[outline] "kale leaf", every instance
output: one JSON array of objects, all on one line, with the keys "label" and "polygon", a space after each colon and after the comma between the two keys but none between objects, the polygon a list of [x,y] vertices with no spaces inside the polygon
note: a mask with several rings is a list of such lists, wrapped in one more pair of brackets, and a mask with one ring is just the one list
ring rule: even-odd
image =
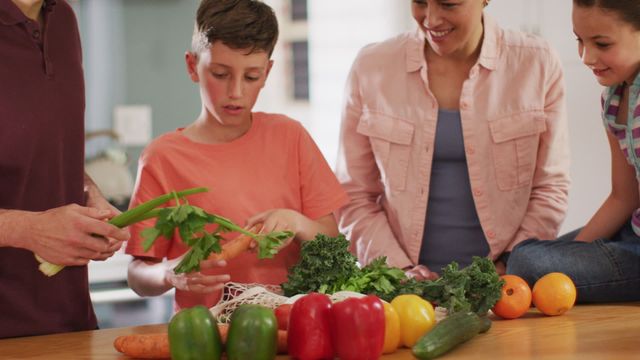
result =
[{"label": "kale leaf", "polygon": [[348,250],[349,242],[342,234],[337,237],[329,237],[319,233],[314,240],[302,243],[300,261],[289,270],[288,281],[281,285],[285,296],[314,292],[318,292],[331,294],[341,290],[341,286],[345,284],[359,270],[356,259]]},{"label": "kale leaf", "polygon": [[401,294],[414,293],[438,305],[447,309],[449,313],[464,311],[471,311],[481,315],[486,314],[501,297],[501,289],[504,282],[499,276],[492,261],[485,257],[474,256],[470,265],[463,269],[459,269],[457,262],[452,262],[442,269],[442,276],[434,281],[417,281],[413,279],[408,280],[392,294],[387,295],[393,297]]}]

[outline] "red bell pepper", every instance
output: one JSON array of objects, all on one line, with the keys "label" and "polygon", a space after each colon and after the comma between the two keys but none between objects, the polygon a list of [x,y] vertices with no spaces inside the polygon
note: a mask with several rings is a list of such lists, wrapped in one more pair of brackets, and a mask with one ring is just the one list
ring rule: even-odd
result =
[{"label": "red bell pepper", "polygon": [[373,360],[381,357],[383,350],[385,335],[385,317],[383,304],[376,296],[371,295],[361,298],[349,298],[332,305],[332,337],[336,355],[342,360]]},{"label": "red bell pepper", "polygon": [[289,317],[288,334],[288,352],[291,357],[302,360],[310,360],[333,359],[334,354],[330,331],[331,311],[332,303],[329,297],[325,294],[311,293],[297,300],[292,306]]}]

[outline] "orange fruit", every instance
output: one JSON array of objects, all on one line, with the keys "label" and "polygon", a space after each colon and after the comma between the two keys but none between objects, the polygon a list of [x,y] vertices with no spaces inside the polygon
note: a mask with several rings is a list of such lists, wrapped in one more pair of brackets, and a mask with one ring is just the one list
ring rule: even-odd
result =
[{"label": "orange fruit", "polygon": [[494,306],[492,310],[499,317],[506,319],[514,319],[519,317],[528,311],[531,305],[532,294],[529,286],[525,280],[518,276],[514,275],[503,275],[501,277],[505,282],[502,288],[502,294],[500,299]]},{"label": "orange fruit", "polygon": [[561,315],[573,307],[576,299],[576,288],[570,277],[562,273],[554,272],[541,277],[534,285],[532,293],[533,302],[537,309],[546,315],[554,316],[555,315]]}]

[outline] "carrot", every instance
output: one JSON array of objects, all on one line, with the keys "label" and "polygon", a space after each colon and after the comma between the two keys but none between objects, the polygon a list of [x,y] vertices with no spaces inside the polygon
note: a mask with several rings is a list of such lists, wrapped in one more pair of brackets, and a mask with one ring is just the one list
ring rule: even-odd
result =
[{"label": "carrot", "polygon": [[118,351],[129,357],[144,359],[165,359],[170,358],[170,356],[168,333],[162,333],[140,334],[135,334],[120,336],[114,340],[114,348]]},{"label": "carrot", "polygon": [[[170,353],[168,333],[138,334],[123,335],[116,338],[114,342],[114,348],[128,357],[144,359],[165,359],[170,358]],[[278,335],[277,346],[279,354],[287,354],[287,330],[278,330]],[[226,343],[228,331],[228,324],[218,324],[219,329],[223,343]]]},{"label": "carrot", "polygon": [[[222,245],[221,247],[222,249],[220,253],[212,253],[207,260],[229,260],[238,256],[242,253],[250,248],[252,243],[254,240],[252,237],[245,234],[240,234],[240,235]],[[258,230],[261,225],[256,225],[248,231],[253,232]]]},{"label": "carrot", "polygon": [[212,253],[207,260],[229,260],[236,257],[250,248],[252,242],[254,241],[252,237],[242,234],[237,237],[229,241],[220,247],[223,249],[220,253]]},{"label": "carrot", "polygon": [[287,354],[288,352],[288,346],[287,339],[288,337],[287,330],[278,330],[277,348],[279,354]]}]

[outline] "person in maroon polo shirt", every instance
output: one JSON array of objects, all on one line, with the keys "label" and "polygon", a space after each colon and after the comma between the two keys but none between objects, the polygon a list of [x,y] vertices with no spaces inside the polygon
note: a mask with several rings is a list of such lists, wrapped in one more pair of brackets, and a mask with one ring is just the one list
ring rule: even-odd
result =
[{"label": "person in maroon polo shirt", "polygon": [[[91,260],[103,260],[111,256],[129,236],[128,232],[107,224],[104,220],[118,213],[110,206],[84,171],[84,85],[81,50],[76,18],[69,4],[62,0],[0,0],[0,338],[94,329],[97,325],[88,290],[87,263]],[[68,266],[50,279],[39,272],[35,252],[49,262]]]}]

